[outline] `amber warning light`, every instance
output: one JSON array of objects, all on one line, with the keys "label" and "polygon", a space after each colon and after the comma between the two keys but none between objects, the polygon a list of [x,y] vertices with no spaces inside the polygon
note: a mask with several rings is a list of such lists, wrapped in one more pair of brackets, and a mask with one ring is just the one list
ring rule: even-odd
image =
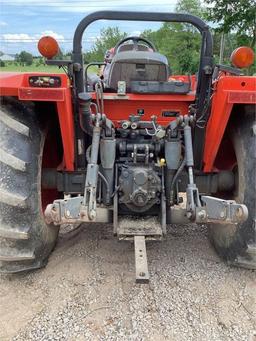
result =
[{"label": "amber warning light", "polygon": [[59,51],[59,47],[57,42],[53,37],[49,36],[43,36],[38,42],[38,49],[41,55],[48,59],[50,59],[57,55]]},{"label": "amber warning light", "polygon": [[254,62],[254,52],[251,48],[246,46],[242,46],[233,51],[230,58],[233,65],[238,68],[246,68],[251,66]]}]

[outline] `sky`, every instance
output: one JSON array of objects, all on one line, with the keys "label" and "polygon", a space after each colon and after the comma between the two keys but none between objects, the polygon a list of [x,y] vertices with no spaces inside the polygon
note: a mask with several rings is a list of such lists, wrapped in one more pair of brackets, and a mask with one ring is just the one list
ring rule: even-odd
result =
[{"label": "sky", "polygon": [[[177,0],[158,0],[139,0],[58,0],[0,0],[0,51],[9,54],[14,54],[24,50],[28,51],[38,56],[37,47],[37,42],[40,37],[44,35],[51,35],[57,39],[61,48],[64,53],[72,50],[72,40],[75,29],[81,19],[90,13],[101,10],[143,11],[152,12],[174,12]],[[144,29],[157,29],[160,25],[156,23],[139,22],[111,21],[100,20],[91,24],[85,32],[83,38],[83,50],[86,51],[90,50],[97,37],[99,37],[101,29],[108,26],[118,26],[121,30],[126,32],[131,35],[139,35]]]}]

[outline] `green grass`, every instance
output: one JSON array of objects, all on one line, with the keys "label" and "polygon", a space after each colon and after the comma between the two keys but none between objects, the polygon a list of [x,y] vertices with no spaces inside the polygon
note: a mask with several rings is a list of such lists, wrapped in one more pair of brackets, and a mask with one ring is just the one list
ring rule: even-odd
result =
[{"label": "green grass", "polygon": [[58,66],[53,66],[43,65],[37,66],[34,64],[27,66],[16,65],[12,63],[9,63],[4,66],[5,67],[0,67],[0,72],[38,72],[57,73],[64,73],[63,69],[59,69]]},{"label": "green grass", "polygon": [[[15,65],[14,63],[8,62],[4,67],[0,67],[0,72],[37,72],[56,73],[64,73],[64,71],[63,69],[58,67],[59,66],[51,66],[45,65],[43,64],[38,66],[35,64],[28,66]],[[88,73],[97,73],[99,67],[93,66],[89,68]]]}]

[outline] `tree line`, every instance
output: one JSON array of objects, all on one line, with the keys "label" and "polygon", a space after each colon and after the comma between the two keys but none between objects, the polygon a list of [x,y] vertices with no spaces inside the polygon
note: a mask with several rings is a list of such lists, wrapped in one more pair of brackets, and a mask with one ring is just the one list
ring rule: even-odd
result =
[{"label": "tree line", "polygon": [[[221,63],[230,64],[229,57],[234,49],[239,46],[248,46],[255,47],[256,19],[256,8],[254,0],[232,0],[204,0],[205,6],[201,5],[200,0],[178,0],[175,11],[179,13],[187,13],[195,15],[205,20],[209,25],[213,34],[215,62],[218,62],[220,51],[221,38],[226,37],[223,52],[224,57]],[[141,36],[147,38],[153,42],[159,52],[165,55],[168,59],[172,72],[176,74],[193,73],[197,72],[200,55],[201,36],[197,30],[190,25],[178,23],[163,23],[158,30],[146,30],[141,33]],[[117,44],[122,39],[129,35],[125,32],[123,32],[117,27],[109,27],[102,30],[100,36],[96,41],[91,51],[85,54],[84,58],[86,63],[94,61],[102,61],[106,51]],[[255,64],[250,70],[250,74],[256,71]]]},{"label": "tree line", "polygon": [[[178,0],[175,11],[179,13],[187,13],[195,15],[205,20],[211,28],[213,34],[215,63],[219,61],[220,50],[223,57],[222,63],[229,64],[229,56],[234,49],[239,46],[251,46],[254,50],[256,41],[256,8],[254,0],[213,0],[204,0],[203,7],[200,0]],[[172,72],[176,74],[193,73],[197,72],[200,55],[201,36],[197,30],[192,26],[188,24],[178,23],[163,23],[158,30],[144,30],[140,35],[153,42],[159,52],[163,54],[167,57]],[[101,30],[100,34],[90,51],[84,54],[84,62],[103,61],[106,51],[114,46],[122,39],[128,36],[128,32],[123,32],[117,27],[108,27]],[[15,56],[15,63],[24,66],[32,65],[33,61],[33,55],[25,50]],[[71,52],[63,55],[61,51],[55,59],[70,58]],[[44,63],[43,58],[39,57],[35,62],[37,66]],[[250,68],[249,73],[252,74],[256,72],[256,67],[255,65]],[[224,42],[222,52],[221,49],[221,41]]]}]

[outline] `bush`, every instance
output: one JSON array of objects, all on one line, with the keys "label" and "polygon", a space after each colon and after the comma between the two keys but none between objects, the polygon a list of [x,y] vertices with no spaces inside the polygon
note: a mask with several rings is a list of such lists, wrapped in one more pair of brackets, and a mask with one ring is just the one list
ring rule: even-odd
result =
[{"label": "bush", "polygon": [[20,52],[22,53],[16,55],[16,58],[15,56],[17,63],[18,61],[20,65],[24,66],[26,66],[24,65],[29,66],[33,64],[33,56],[32,54],[25,51]]}]

